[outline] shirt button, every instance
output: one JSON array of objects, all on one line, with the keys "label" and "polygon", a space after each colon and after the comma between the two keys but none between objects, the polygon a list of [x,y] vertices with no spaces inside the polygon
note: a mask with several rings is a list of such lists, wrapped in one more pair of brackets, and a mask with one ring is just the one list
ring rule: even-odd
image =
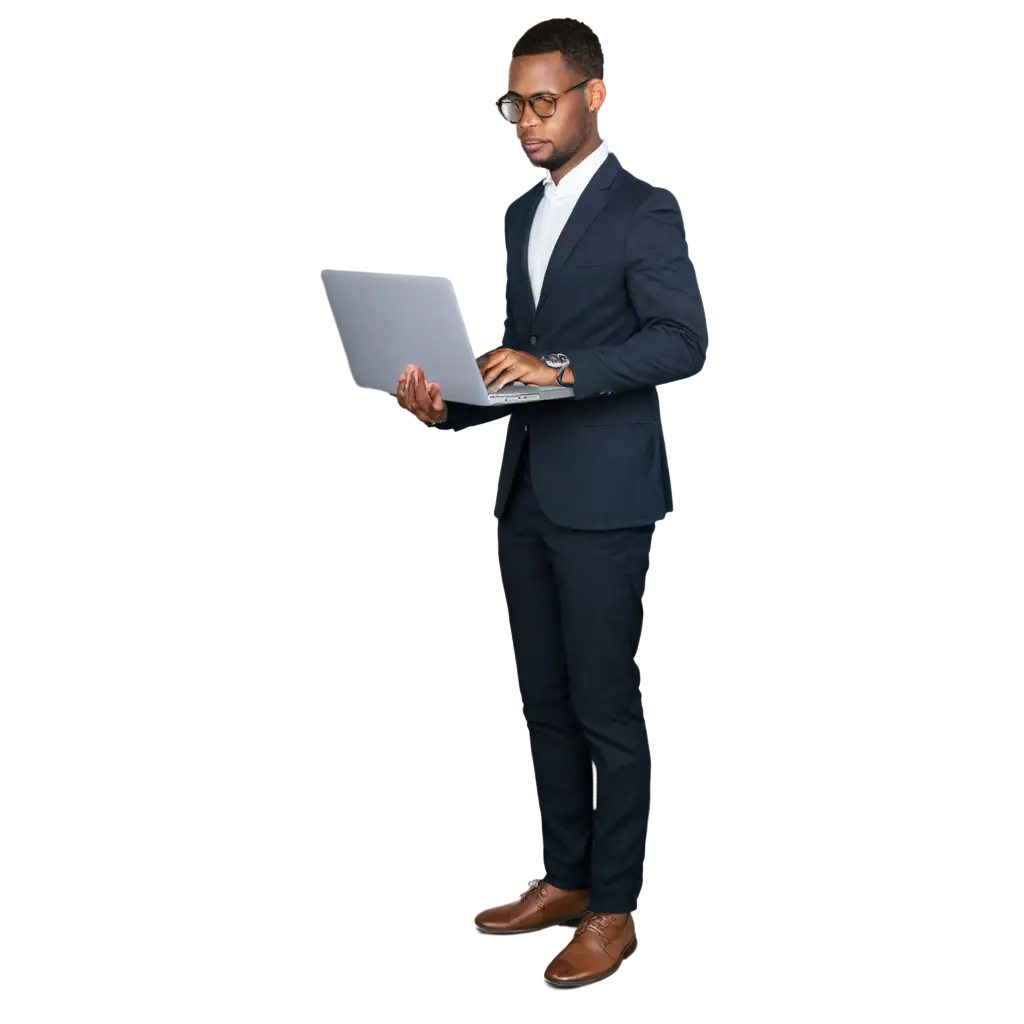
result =
[{"label": "shirt button", "polygon": [[537,339],[535,336],[531,336],[529,340],[531,345],[536,345],[537,341]]}]

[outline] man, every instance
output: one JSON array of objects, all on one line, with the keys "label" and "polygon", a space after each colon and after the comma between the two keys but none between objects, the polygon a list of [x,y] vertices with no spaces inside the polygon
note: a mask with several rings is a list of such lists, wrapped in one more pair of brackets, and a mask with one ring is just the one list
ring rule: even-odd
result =
[{"label": "man", "polygon": [[[477,914],[477,928],[487,932],[524,932],[562,923],[578,923],[573,938],[548,966],[543,977],[556,986],[576,986],[608,977],[637,946],[633,912],[641,886],[650,793],[650,758],[635,657],[641,633],[643,593],[654,526],[673,506],[656,386],[693,375],[703,367],[708,340],[704,312],[677,202],[668,190],[653,187],[625,171],[598,135],[597,113],[605,98],[602,51],[595,33],[575,19],[552,19],[530,29],[513,48],[508,93],[497,102],[533,165],[545,169],[545,178],[510,205],[505,218],[507,274],[505,331],[501,346],[477,359],[485,384],[493,390],[513,381],[574,387],[572,398],[481,408],[444,400],[437,383],[425,380],[421,367],[409,366],[397,383],[398,404],[432,427],[457,430],[509,415],[496,507],[500,564],[541,812],[545,873],[514,901]],[[597,803],[594,809],[592,761],[597,772]]]}]

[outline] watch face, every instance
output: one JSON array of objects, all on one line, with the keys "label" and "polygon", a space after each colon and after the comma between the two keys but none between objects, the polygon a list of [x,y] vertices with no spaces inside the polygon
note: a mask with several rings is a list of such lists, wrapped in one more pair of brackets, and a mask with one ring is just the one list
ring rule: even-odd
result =
[{"label": "watch face", "polygon": [[546,354],[542,357],[542,361],[548,366],[552,368],[560,368],[568,364],[569,360],[564,354],[558,353]]}]

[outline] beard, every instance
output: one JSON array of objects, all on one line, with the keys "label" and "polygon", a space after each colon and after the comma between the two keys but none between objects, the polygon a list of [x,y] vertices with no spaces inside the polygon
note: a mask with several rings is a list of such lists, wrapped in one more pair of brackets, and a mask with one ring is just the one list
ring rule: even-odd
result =
[{"label": "beard", "polygon": [[588,115],[573,134],[571,141],[562,146],[551,144],[551,155],[545,160],[537,161],[535,165],[546,171],[553,173],[566,165],[580,150],[590,136],[590,131],[592,118]]},{"label": "beard", "polygon": [[[552,155],[546,160],[542,160],[537,166],[546,171],[550,171],[553,173],[566,165],[575,155],[575,150],[566,151],[562,150],[556,150],[552,146]],[[577,146],[577,150],[581,147]]]}]

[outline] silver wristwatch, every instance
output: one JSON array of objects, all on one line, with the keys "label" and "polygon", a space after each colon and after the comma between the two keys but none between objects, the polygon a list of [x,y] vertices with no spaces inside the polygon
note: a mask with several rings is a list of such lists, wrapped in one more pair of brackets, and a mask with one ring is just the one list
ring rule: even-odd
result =
[{"label": "silver wristwatch", "polygon": [[564,353],[549,353],[541,356],[541,361],[550,368],[559,370],[556,380],[558,385],[563,386],[568,386],[563,384],[562,377],[566,368],[571,364],[568,358]]}]

